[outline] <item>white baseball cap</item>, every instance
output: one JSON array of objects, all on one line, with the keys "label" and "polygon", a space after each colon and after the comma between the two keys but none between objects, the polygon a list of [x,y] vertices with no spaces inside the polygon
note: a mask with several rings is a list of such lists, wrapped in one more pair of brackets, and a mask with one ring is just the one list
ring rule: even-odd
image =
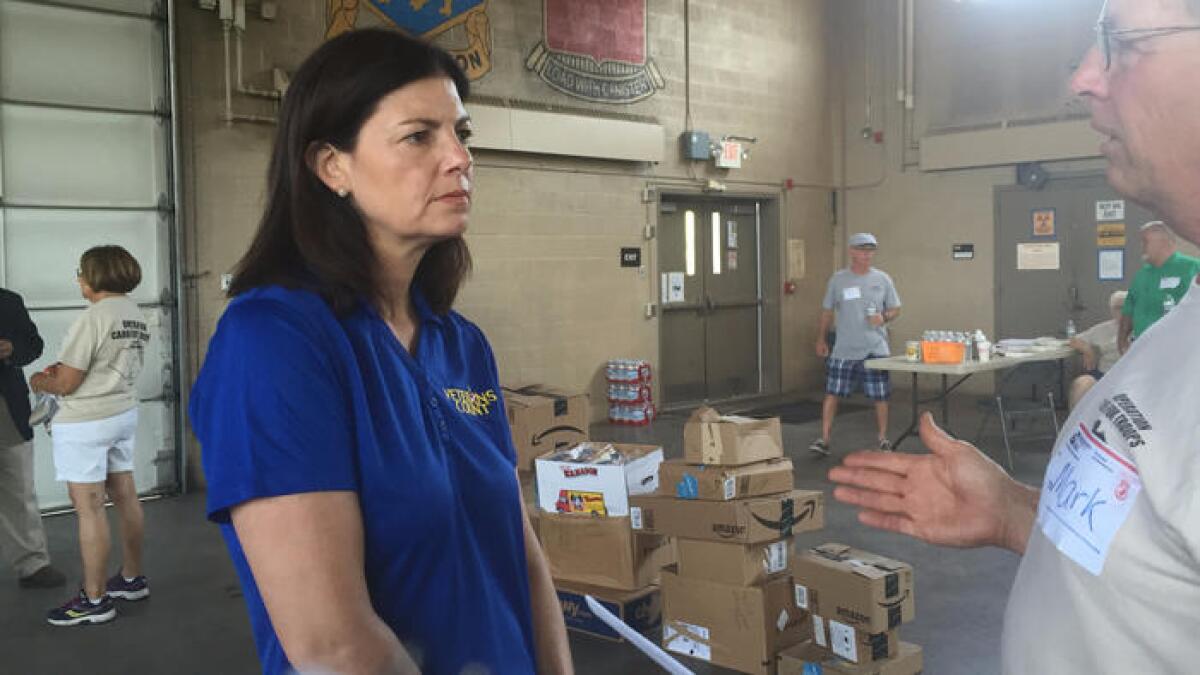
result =
[{"label": "white baseball cap", "polygon": [[851,235],[848,241],[849,247],[856,248],[878,248],[878,243],[876,237],[872,234],[863,232]]}]

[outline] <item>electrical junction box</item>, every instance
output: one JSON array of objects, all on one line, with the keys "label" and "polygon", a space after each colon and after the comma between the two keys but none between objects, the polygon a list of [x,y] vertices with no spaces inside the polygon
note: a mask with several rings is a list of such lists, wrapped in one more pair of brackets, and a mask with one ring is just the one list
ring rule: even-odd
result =
[{"label": "electrical junction box", "polygon": [[681,142],[684,158],[690,160],[708,160],[712,158],[710,138],[708,132],[698,131],[686,131],[681,134]]}]

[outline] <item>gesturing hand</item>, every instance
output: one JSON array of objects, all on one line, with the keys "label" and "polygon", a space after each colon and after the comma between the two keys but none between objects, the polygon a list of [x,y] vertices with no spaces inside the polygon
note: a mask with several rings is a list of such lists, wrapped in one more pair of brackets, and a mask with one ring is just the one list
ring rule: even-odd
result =
[{"label": "gesturing hand", "polygon": [[918,455],[864,451],[848,454],[843,464],[829,471],[829,479],[839,484],[832,493],[836,500],[860,507],[859,521],[869,526],[902,533],[935,544],[959,547],[996,545],[1022,554],[1036,514],[1037,491],[1014,480],[998,465],[970,444],[950,437],[934,423],[931,414],[925,413],[920,422],[920,438],[931,453]]}]

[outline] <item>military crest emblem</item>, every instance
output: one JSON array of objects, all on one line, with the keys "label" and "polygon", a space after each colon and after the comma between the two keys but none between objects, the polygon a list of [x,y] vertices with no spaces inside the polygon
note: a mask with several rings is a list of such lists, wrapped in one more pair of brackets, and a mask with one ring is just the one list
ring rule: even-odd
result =
[{"label": "military crest emblem", "polygon": [[[443,47],[454,56],[470,80],[474,81],[486,75],[492,68],[492,45],[490,23],[487,13],[488,0],[327,0],[326,23],[326,40],[358,27],[369,25],[390,25],[401,29],[410,34],[429,40],[437,38]],[[364,6],[367,11],[359,13]]]},{"label": "military crest emblem", "polygon": [[630,103],[647,98],[665,86],[662,76],[648,54],[646,0],[543,0],[543,40],[537,44],[526,60],[526,66],[552,87],[568,95],[586,100],[609,103]]}]

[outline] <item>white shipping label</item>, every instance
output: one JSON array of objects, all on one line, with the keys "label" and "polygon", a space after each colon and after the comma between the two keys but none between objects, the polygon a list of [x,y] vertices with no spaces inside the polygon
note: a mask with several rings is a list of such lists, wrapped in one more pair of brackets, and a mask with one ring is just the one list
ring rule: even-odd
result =
[{"label": "white shipping label", "polygon": [[831,619],[829,622],[830,648],[835,654],[847,660],[857,663],[858,659],[854,629],[847,625]]},{"label": "white shipping label", "polygon": [[859,287],[848,287],[843,290],[843,300],[848,301],[861,298],[861,291]]},{"label": "white shipping label", "polygon": [[630,512],[631,528],[635,530],[643,530],[642,511],[641,507],[630,507]]},{"label": "white shipping label", "polygon": [[803,609],[809,609],[808,590],[805,586],[799,584],[795,584],[795,605]]},{"label": "white shipping label", "polygon": [[1164,290],[1177,289],[1180,285],[1181,281],[1181,277],[1164,277],[1160,279],[1160,289]]},{"label": "white shipping label", "polygon": [[706,642],[709,638],[709,632],[707,628],[675,621],[690,634],[684,634],[670,624],[664,626],[664,634],[663,641],[666,648],[671,651],[701,659],[707,661],[711,660],[711,648]]},{"label": "white shipping label", "polygon": [[828,647],[826,636],[824,621],[822,617],[815,615],[812,615],[814,631],[814,638],[817,645],[821,647]]},{"label": "white shipping label", "polygon": [[736,494],[736,480],[732,476],[723,480],[723,496],[725,500],[730,500],[735,498]]},{"label": "white shipping label", "polygon": [[767,575],[782,571],[787,568],[788,564],[787,559],[788,555],[788,543],[786,540],[773,543],[766,547],[764,554],[764,564]]},{"label": "white shipping label", "polygon": [[1065,430],[1047,468],[1038,508],[1038,523],[1045,535],[1065,555],[1094,575],[1099,575],[1103,568],[1111,542],[1129,514],[1140,492],[1141,482],[1137,466],[1096,438],[1081,422],[1071,434]]},{"label": "white shipping label", "polygon": [[777,630],[781,632],[785,629],[788,624],[789,618],[790,618],[788,613],[785,609],[781,611],[776,623]]}]

